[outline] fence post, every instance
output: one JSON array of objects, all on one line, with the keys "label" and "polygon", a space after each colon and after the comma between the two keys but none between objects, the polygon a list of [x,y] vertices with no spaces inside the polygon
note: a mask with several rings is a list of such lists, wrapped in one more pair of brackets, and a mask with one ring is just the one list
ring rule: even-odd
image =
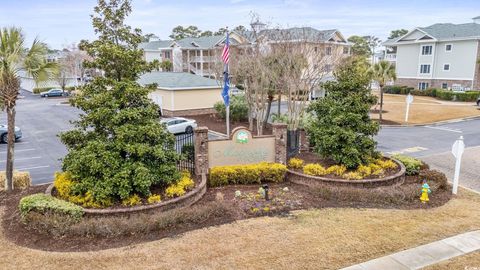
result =
[{"label": "fence post", "polygon": [[195,174],[200,175],[203,173],[208,173],[209,164],[208,159],[208,127],[197,127],[194,131],[195,140],[194,144],[195,150]]},{"label": "fence post", "polygon": [[273,134],[275,137],[275,162],[283,164],[286,164],[287,152],[287,124],[281,123],[273,123],[272,126],[273,130]]}]

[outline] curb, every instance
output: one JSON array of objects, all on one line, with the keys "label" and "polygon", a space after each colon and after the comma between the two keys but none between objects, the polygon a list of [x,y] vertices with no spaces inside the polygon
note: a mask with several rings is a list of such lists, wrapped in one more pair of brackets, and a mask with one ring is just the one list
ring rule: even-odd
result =
[{"label": "curb", "polygon": [[475,120],[480,119],[480,116],[474,116],[470,117],[467,117],[454,119],[441,121],[428,123],[418,124],[410,124],[390,125],[379,125],[382,127],[394,127],[398,128],[417,127],[421,127],[434,125],[438,125],[452,123],[462,122],[470,120]]}]

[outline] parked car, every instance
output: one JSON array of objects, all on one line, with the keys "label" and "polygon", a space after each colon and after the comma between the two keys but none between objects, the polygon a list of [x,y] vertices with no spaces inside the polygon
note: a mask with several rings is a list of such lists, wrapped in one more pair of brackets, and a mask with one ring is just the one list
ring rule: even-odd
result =
[{"label": "parked car", "polygon": [[[8,126],[6,125],[0,125],[0,141],[4,143],[7,143],[8,137],[7,139]],[[19,140],[22,136],[22,134],[21,129],[15,126],[15,140]]]},{"label": "parked car", "polygon": [[40,96],[43,97],[57,97],[66,95],[66,91],[64,94],[64,91],[61,89],[50,89],[50,90],[43,92],[40,93]]},{"label": "parked car", "polygon": [[165,118],[161,119],[161,123],[165,124],[169,132],[174,134],[183,133],[192,133],[194,128],[196,128],[197,124],[195,120],[191,119],[184,118],[178,117],[175,117],[171,118]]},{"label": "parked car", "polygon": [[476,99],[478,100],[476,102],[477,106],[479,106],[480,108],[480,97]]}]

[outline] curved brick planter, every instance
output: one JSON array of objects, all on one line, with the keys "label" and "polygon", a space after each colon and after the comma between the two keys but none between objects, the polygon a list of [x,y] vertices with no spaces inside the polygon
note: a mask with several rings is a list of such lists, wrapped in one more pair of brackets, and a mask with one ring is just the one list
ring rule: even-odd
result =
[{"label": "curved brick planter", "polygon": [[[190,191],[183,196],[179,197],[166,201],[153,204],[136,206],[127,208],[97,209],[83,208],[85,214],[90,215],[106,215],[119,214],[132,213],[144,211],[154,209],[159,211],[163,211],[189,206],[200,200],[206,192],[207,186],[207,178],[205,174],[202,174],[200,184]],[[52,183],[46,190],[45,194],[52,195],[53,185]]]},{"label": "curved brick planter", "polygon": [[391,159],[400,167],[400,171],[393,175],[382,178],[369,179],[357,180],[350,180],[338,179],[316,176],[307,175],[302,173],[291,170],[287,170],[287,180],[293,183],[306,186],[313,187],[321,184],[332,185],[348,186],[357,187],[365,187],[369,188],[383,186],[388,186],[403,182],[405,178],[405,174],[406,168],[402,163],[395,159]]}]

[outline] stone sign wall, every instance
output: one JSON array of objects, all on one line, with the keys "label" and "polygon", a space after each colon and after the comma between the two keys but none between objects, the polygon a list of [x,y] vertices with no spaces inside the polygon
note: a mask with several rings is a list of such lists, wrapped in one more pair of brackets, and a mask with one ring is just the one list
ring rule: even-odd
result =
[{"label": "stone sign wall", "polygon": [[195,129],[195,174],[199,175],[203,173],[208,173],[209,169],[213,167],[230,165],[249,164],[263,162],[273,162],[286,164],[286,154],[287,124],[273,123],[272,128],[273,134],[266,136],[252,136],[251,132],[246,127],[239,127],[233,130],[228,139],[212,140],[208,140],[208,128],[204,127],[199,127]]},{"label": "stone sign wall", "polygon": [[220,166],[231,165],[250,164],[264,161],[267,162],[275,162],[275,136],[269,136],[253,137],[251,133],[247,128],[240,127],[233,130],[230,139],[208,141],[208,152],[209,168]]}]

